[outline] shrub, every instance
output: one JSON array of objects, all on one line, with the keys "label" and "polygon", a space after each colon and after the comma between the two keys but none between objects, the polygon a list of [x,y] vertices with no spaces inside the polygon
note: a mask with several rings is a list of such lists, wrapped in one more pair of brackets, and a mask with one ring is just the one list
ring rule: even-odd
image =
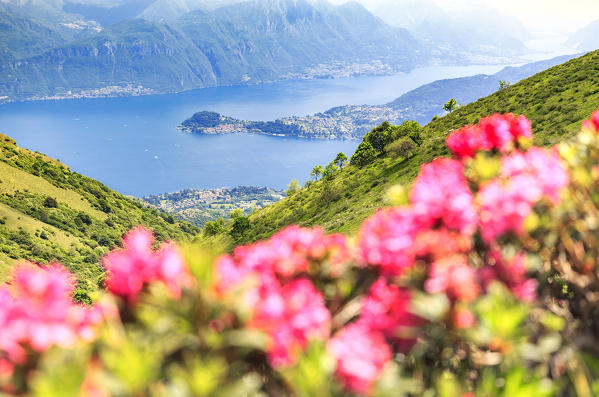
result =
[{"label": "shrub", "polygon": [[418,147],[413,140],[407,137],[403,137],[389,144],[385,149],[385,151],[394,157],[399,157],[408,158],[415,154],[418,149]]},{"label": "shrub", "polygon": [[359,167],[363,167],[372,162],[376,159],[377,153],[373,147],[369,142],[362,141],[357,148],[355,152],[352,156],[350,160],[350,164]]},{"label": "shrub", "polygon": [[[340,234],[327,235],[321,228],[286,227],[268,239],[216,256],[200,244],[182,246],[167,242],[155,248],[152,233],[137,227],[124,238],[122,247],[102,259],[107,272],[103,297],[86,308],[72,302],[74,287],[71,276],[60,266],[15,266],[9,286],[0,286],[0,391],[6,395],[208,395],[212,396],[289,395],[343,396],[348,395],[514,396],[588,396],[596,394],[599,377],[599,317],[599,283],[596,276],[599,266],[599,110],[584,126],[577,139],[550,149],[531,147],[530,125],[525,118],[497,114],[451,133],[446,142],[454,155],[424,165],[400,206],[381,209],[363,223],[357,236],[350,238]],[[250,224],[246,217],[234,218],[240,233]],[[89,301],[77,292],[75,299]]]},{"label": "shrub", "polygon": [[57,208],[58,205],[57,200],[51,197],[48,197],[44,200],[43,205],[47,208]]},{"label": "shrub", "polygon": [[214,236],[223,232],[224,230],[224,220],[220,219],[215,221],[208,221],[204,226],[203,234],[208,237],[210,236]]}]

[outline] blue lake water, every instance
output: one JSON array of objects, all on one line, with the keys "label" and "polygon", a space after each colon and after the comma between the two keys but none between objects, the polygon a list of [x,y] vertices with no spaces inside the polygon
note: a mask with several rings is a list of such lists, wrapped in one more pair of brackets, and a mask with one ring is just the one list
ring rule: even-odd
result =
[{"label": "blue lake water", "polygon": [[270,120],[284,116],[309,114],[323,111],[334,106],[350,104],[380,104],[388,102],[410,90],[434,80],[497,72],[502,66],[468,66],[464,67],[436,67],[422,68],[405,75],[378,77],[365,77],[331,80],[291,81],[260,85],[211,88],[177,94],[119,98],[86,99],[13,103],[0,106],[0,132],[12,137],[23,147],[42,152],[67,164],[75,171],[93,178],[122,193],[137,196],[176,191],[186,188],[211,188],[247,185],[283,188],[294,178],[305,182],[313,165],[329,163],[339,151],[351,155],[357,146],[357,141],[322,141],[244,134],[209,136],[179,132],[176,128],[179,123],[198,110],[213,110],[233,117],[256,120]]}]

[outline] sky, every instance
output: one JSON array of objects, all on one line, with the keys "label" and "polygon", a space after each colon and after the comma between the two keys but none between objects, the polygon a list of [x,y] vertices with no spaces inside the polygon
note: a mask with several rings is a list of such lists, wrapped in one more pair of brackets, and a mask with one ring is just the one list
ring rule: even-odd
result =
[{"label": "sky", "polygon": [[[440,5],[449,9],[464,7],[474,7],[482,5],[490,6],[519,19],[526,28],[532,33],[539,36],[546,36],[553,35],[557,36],[570,34],[592,22],[599,19],[599,0],[436,0]],[[382,2],[396,3],[400,8],[402,0],[356,0],[367,6],[375,6]],[[333,0],[338,4],[348,0]]]}]

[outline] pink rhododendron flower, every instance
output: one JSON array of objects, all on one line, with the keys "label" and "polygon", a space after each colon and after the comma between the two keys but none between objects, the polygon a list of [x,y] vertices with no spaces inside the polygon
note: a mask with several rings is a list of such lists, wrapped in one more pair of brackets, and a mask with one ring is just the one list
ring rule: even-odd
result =
[{"label": "pink rhododendron flower", "polygon": [[527,302],[531,302],[535,300],[537,296],[536,292],[538,285],[538,280],[527,278],[527,261],[525,253],[516,254],[509,262],[503,259],[501,254],[498,250],[494,250],[489,253],[489,265],[480,270],[481,278],[486,288],[493,280],[501,280],[512,292],[518,298]]},{"label": "pink rhododendron flower", "polygon": [[434,224],[439,220],[448,228],[457,230],[467,235],[473,234],[477,224],[477,217],[472,193],[463,174],[463,166],[459,161],[450,159],[438,159],[421,167],[420,173],[414,182],[410,194],[410,200],[413,210],[419,219],[430,219],[430,223]]},{"label": "pink rhododendron flower", "polygon": [[505,151],[513,141],[514,137],[512,133],[510,119],[499,114],[493,114],[493,115],[480,119],[479,125],[486,139],[489,143],[491,147],[501,151]]},{"label": "pink rhododendron flower", "polygon": [[532,135],[531,122],[524,116],[515,116],[512,114],[508,113],[504,115],[497,114],[481,119],[478,126],[467,126],[451,133],[448,137],[446,142],[448,147],[458,159],[473,158],[477,151],[488,151],[494,149],[504,152],[511,148],[514,141],[520,138],[532,139]]},{"label": "pink rhododendron flower", "polygon": [[527,177],[526,181],[522,183],[528,185],[527,193],[531,202],[539,200],[543,196],[550,200],[554,204],[558,204],[560,200],[560,191],[567,186],[569,182],[569,176],[556,151],[539,148],[532,148],[525,152],[515,152],[508,156],[502,157],[501,175],[506,178],[514,179]]},{"label": "pink rhododendron flower", "polygon": [[151,232],[144,228],[139,227],[130,231],[123,240],[123,249],[112,251],[103,258],[102,262],[107,271],[107,286],[111,292],[126,299],[130,302],[134,302],[147,284],[160,281],[166,285],[174,296],[179,297],[182,285],[187,285],[190,281],[184,261],[176,246],[172,244],[163,244],[161,248],[155,252],[152,248],[154,238]]},{"label": "pink rhododendron flower", "polygon": [[430,293],[436,293],[443,292],[453,301],[457,300],[466,302],[473,301],[480,293],[481,289],[476,271],[467,263],[467,258],[462,255],[456,255],[456,256],[444,259],[433,263],[429,272],[429,277],[425,283],[425,290]]},{"label": "pink rhododendron flower", "polygon": [[[294,226],[289,226],[272,236],[269,240],[256,243],[252,245],[237,247],[231,259],[233,262],[228,264],[224,262],[221,277],[223,283],[230,284],[227,275],[234,277],[242,277],[250,272],[263,273],[271,273],[278,277],[287,278],[308,271],[311,263],[317,262],[328,261],[332,269],[336,269],[343,263],[352,258],[347,247],[345,237],[341,235],[326,235],[322,229],[318,228],[311,229]],[[231,273],[235,268],[239,269]]]},{"label": "pink rhododendron flower", "polygon": [[477,126],[468,126],[452,132],[448,137],[446,141],[447,146],[454,154],[458,159],[471,158],[474,156],[477,151],[484,151],[492,149],[492,144],[488,141],[481,128]]},{"label": "pink rhododendron flower", "polygon": [[294,363],[298,354],[307,344],[311,340],[325,340],[330,334],[330,314],[324,303],[324,298],[314,287],[310,281],[305,279],[300,279],[276,288],[271,286],[260,288],[259,297],[254,309],[254,314],[249,326],[265,332],[272,339],[268,351],[268,357],[271,364],[275,367],[285,366]]},{"label": "pink rhododendron flower", "polygon": [[594,127],[595,131],[599,131],[599,110],[596,110],[591,116],[590,122],[591,122]]},{"label": "pink rhododendron flower", "polygon": [[455,328],[460,329],[468,329],[473,327],[476,323],[476,318],[470,310],[464,309],[463,308],[455,311],[453,315],[453,324]]},{"label": "pink rhododendron flower", "polygon": [[533,204],[530,199],[531,191],[538,186],[534,183],[531,185],[526,182],[530,182],[529,178],[520,178],[509,182],[505,185],[497,180],[491,181],[482,187],[478,194],[478,200],[480,203],[480,226],[483,240],[488,243],[492,242],[500,236],[508,232],[513,232],[517,234],[523,233],[524,229],[523,221],[532,213]]},{"label": "pink rhododendron flower", "polygon": [[392,353],[382,334],[369,328],[362,323],[354,323],[342,329],[328,342],[328,350],[337,360],[336,374],[346,387],[353,392],[364,395],[369,394],[374,384],[382,373],[386,365],[391,359]]},{"label": "pink rhododendron flower", "polygon": [[32,264],[26,264],[15,267],[10,288],[0,287],[0,356],[4,356],[12,363],[22,365],[27,359],[27,351],[25,347],[37,352],[44,352],[54,345],[65,348],[72,347],[79,339],[90,340],[94,338],[96,329],[104,319],[103,312],[95,307],[89,308],[72,303],[73,283],[71,275],[61,265],[52,265],[42,268]]},{"label": "pink rhododendron flower", "polygon": [[515,116],[510,113],[503,115],[510,124],[510,131],[514,139],[522,138],[529,139],[533,138],[532,129],[532,124],[528,118],[522,115],[520,116]]},{"label": "pink rhododendron flower", "polygon": [[368,264],[380,266],[383,274],[387,276],[401,275],[405,270],[413,265],[415,260],[414,247],[415,238],[421,227],[421,223],[410,209],[404,208],[382,209],[362,224],[359,243],[363,261]]},{"label": "pink rhododendron flower", "polygon": [[400,350],[407,351],[412,347],[416,340],[412,329],[422,323],[422,319],[410,312],[411,298],[410,292],[393,285],[389,285],[385,279],[382,278],[373,284],[366,298],[363,300],[361,314],[358,322],[371,329],[382,332],[386,337],[396,342]]},{"label": "pink rhododendron flower", "polygon": [[451,256],[455,254],[469,252],[472,248],[472,238],[455,231],[451,231],[446,229],[437,229],[435,230],[429,230],[421,231],[417,236],[415,242],[414,249],[417,257],[433,262],[437,260]]}]

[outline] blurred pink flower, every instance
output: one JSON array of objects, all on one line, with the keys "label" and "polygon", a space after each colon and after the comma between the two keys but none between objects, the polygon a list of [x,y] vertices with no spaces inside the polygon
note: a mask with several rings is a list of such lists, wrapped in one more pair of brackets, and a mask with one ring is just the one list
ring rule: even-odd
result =
[{"label": "blurred pink flower", "polygon": [[277,288],[271,286],[260,288],[258,300],[255,305],[253,316],[249,323],[250,327],[263,331],[270,336],[271,342],[268,348],[268,353],[269,362],[275,367],[279,367],[289,365],[295,362],[300,351],[304,349],[310,340],[324,340],[328,338],[330,331],[330,314],[324,303],[324,299],[308,279],[299,279]]},{"label": "blurred pink flower", "polygon": [[508,149],[510,144],[513,142],[514,136],[512,133],[511,128],[510,118],[497,113],[481,119],[479,125],[482,130],[483,134],[490,145],[493,148],[503,152]]},{"label": "blurred pink flower", "polygon": [[476,323],[476,318],[470,310],[461,308],[456,310],[453,315],[453,324],[455,328],[460,329],[468,329],[473,327]]},{"label": "blurred pink flower", "polygon": [[538,285],[538,281],[527,277],[527,259],[525,253],[520,253],[514,256],[511,260],[507,261],[503,258],[500,251],[496,250],[492,250],[489,254],[488,259],[488,265],[480,270],[481,278],[485,287],[486,288],[492,281],[497,280],[502,281],[512,292],[518,298],[527,302],[532,302],[538,297],[536,292]]},{"label": "blurred pink flower", "polygon": [[508,232],[513,232],[520,235],[524,230],[523,222],[532,212],[532,204],[530,198],[531,194],[537,196],[537,186],[535,183],[529,184],[529,178],[519,178],[504,185],[497,180],[490,181],[481,188],[478,194],[478,200],[480,203],[480,226],[483,240],[488,243],[492,242],[500,236]]},{"label": "blurred pink flower", "polygon": [[152,249],[154,238],[151,232],[142,227],[137,227],[129,232],[123,239],[123,249],[115,250],[105,256],[102,261],[107,273],[107,285],[110,292],[122,297],[131,303],[135,302],[139,295],[147,284],[160,281],[166,285],[172,294],[177,298],[180,294],[182,285],[187,285],[190,281],[184,261],[177,247],[171,243],[165,243],[157,252]]},{"label": "blurred pink flower", "polygon": [[386,365],[392,359],[392,353],[382,334],[369,328],[362,323],[354,323],[340,330],[328,343],[328,350],[337,360],[336,376],[342,381],[346,388],[357,394],[367,395],[371,392],[372,388],[382,373]]},{"label": "blurred pink flower", "polygon": [[569,176],[557,152],[553,150],[548,150],[540,148],[531,148],[525,152],[517,151],[509,155],[502,158],[501,175],[505,178],[513,180],[526,177],[526,181],[520,185],[524,186],[527,185],[528,198],[530,202],[537,201],[543,196],[550,200],[554,204],[558,204],[560,200],[560,191],[567,186],[569,182]]},{"label": "blurred pink flower", "polygon": [[470,236],[477,226],[477,215],[475,209],[473,196],[468,186],[466,179],[463,174],[463,166],[459,161],[450,159],[437,159],[430,163],[422,166],[420,173],[414,182],[410,194],[410,200],[414,213],[421,222],[425,220],[429,224],[433,225],[441,221],[444,226]]},{"label": "blurred pink flower", "polygon": [[105,318],[103,312],[96,307],[86,307],[72,303],[72,296],[74,284],[71,274],[60,265],[52,265],[41,267],[31,264],[24,264],[15,266],[10,287],[0,287],[0,356],[4,355],[10,362],[21,365],[26,362],[28,349],[41,353],[53,346],[65,348],[72,347],[79,339],[88,340],[94,339],[97,328]]},{"label": "blurred pink flower", "polygon": [[360,317],[358,322],[364,326],[383,333],[388,338],[394,341],[398,348],[403,351],[408,351],[416,341],[412,328],[422,324],[423,320],[410,312],[411,299],[411,295],[409,291],[398,287],[394,285],[389,285],[385,279],[381,278],[374,283],[370,289],[368,294],[362,303],[362,308]]},{"label": "blurred pink flower", "polygon": [[594,127],[596,131],[599,131],[599,110],[597,110],[593,113],[592,113],[590,121]]},{"label": "blurred pink flower", "polygon": [[448,147],[458,159],[471,158],[474,156],[477,151],[483,151],[490,150],[492,147],[490,142],[488,141],[481,128],[477,126],[468,126],[452,132],[447,138],[446,143]]},{"label": "blurred pink flower", "polygon": [[451,133],[448,137],[446,141],[448,147],[458,159],[472,158],[479,151],[488,151],[494,149],[505,152],[514,146],[512,143],[520,138],[524,138],[528,139],[532,138],[531,122],[524,116],[516,116],[510,113],[503,115],[497,114],[481,119],[478,126],[474,125],[464,127]]},{"label": "blurred pink flower", "polygon": [[481,291],[477,274],[474,268],[469,265],[466,257],[462,255],[457,255],[433,263],[430,268],[429,277],[426,281],[424,287],[427,292],[432,293],[438,293],[443,292],[453,301],[462,301],[467,302],[472,301],[477,298]]},{"label": "blurred pink flower", "polygon": [[422,231],[417,235],[414,248],[418,258],[431,262],[457,254],[469,252],[472,248],[472,240],[471,236],[464,235],[456,231],[452,231],[445,229],[438,229],[434,230],[428,230]]},{"label": "blurred pink flower", "polygon": [[415,257],[414,244],[416,236],[421,226],[413,211],[404,207],[380,210],[374,215],[364,222],[361,227],[359,244],[363,261],[368,264],[380,266],[382,274],[388,276],[400,275],[414,264]]}]

